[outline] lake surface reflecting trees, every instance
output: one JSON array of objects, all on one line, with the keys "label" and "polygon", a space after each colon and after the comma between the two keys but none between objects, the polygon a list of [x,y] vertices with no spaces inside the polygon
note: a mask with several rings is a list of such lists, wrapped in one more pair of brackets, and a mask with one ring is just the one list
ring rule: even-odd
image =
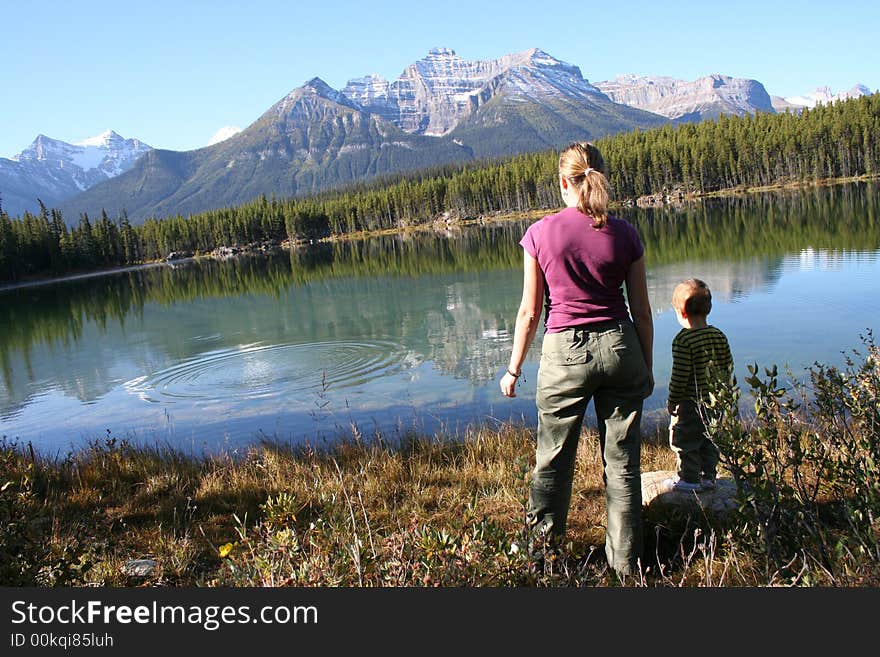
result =
[{"label": "lake surface reflecting trees", "polygon": [[[516,400],[502,398],[497,381],[506,366],[521,289],[521,236],[529,222],[510,221],[435,234],[426,233],[325,244],[275,255],[154,266],[103,276],[0,291],[0,435],[31,442],[38,451],[58,452],[110,434],[137,442],[170,444],[186,451],[238,449],[264,438],[288,442],[333,440],[353,430],[395,438],[410,430],[456,432],[473,422],[534,421],[534,389],[541,339],[532,347]],[[655,313],[655,393],[646,403],[646,422],[665,422],[665,397],[671,362],[670,344],[678,327],[670,307],[672,288],[683,278],[696,275],[709,283],[716,303],[709,320],[728,334],[741,381],[748,363],[787,365],[796,378],[814,361],[841,364],[843,351],[860,346],[859,336],[880,323],[880,298],[877,294],[880,190],[877,184],[857,184],[707,201],[678,209],[626,210],[618,213],[636,226],[645,242],[650,296]]]}]

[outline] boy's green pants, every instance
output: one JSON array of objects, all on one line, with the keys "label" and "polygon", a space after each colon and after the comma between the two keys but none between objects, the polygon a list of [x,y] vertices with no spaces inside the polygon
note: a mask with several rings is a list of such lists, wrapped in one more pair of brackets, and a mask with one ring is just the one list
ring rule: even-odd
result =
[{"label": "boy's green pants", "polygon": [[719,448],[707,435],[704,419],[701,414],[708,412],[705,407],[687,399],[678,404],[672,409],[669,430],[670,445],[676,456],[677,475],[683,480],[690,483],[700,483],[700,478],[715,479],[720,456]]},{"label": "boy's green pants", "polygon": [[536,464],[532,481],[527,519],[536,531],[545,536],[558,538],[564,535],[569,507],[577,448],[587,404],[593,399],[603,457],[607,515],[606,554],[609,564],[622,574],[631,574],[637,570],[642,548],[640,453],[641,440],[640,423],[643,400],[649,391],[649,374],[633,324],[628,321],[606,321],[544,335],[537,385],[538,430],[537,435]]}]

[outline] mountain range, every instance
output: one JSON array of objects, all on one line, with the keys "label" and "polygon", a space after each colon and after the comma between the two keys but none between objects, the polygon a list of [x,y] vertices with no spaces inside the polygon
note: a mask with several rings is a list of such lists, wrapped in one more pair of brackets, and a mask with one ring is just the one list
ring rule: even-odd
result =
[{"label": "mountain range", "polygon": [[125,139],[110,129],[98,136],[73,144],[39,135],[30,146],[12,159],[0,158],[0,193],[2,197],[2,207],[11,215],[18,215],[27,210],[33,212],[38,209],[38,198],[48,207],[53,207],[102,181],[115,177],[131,168],[139,157],[152,150],[151,146],[137,139]]},{"label": "mountain range", "polygon": [[631,75],[623,75],[611,81],[600,82],[595,85],[614,101],[656,113],[676,122],[697,121],[716,118],[722,114],[742,115],[758,111],[773,112],[771,97],[759,81],[748,79],[740,79],[722,75],[709,75],[690,82],[667,77],[642,77]]},{"label": "mountain range", "polygon": [[802,96],[790,97],[784,99],[786,102],[794,105],[812,108],[819,104],[827,104],[872,94],[871,90],[863,84],[858,84],[847,91],[841,92],[834,94],[828,86],[819,87],[812,92]]},{"label": "mountain range", "polygon": [[[713,74],[691,82],[665,77],[620,76],[613,81],[590,83],[577,68],[536,48],[486,61],[465,61],[448,48],[435,48],[391,82],[377,75],[352,79],[339,91],[315,77],[286,95],[243,131],[218,134],[206,148],[183,152],[155,149],[135,139],[126,140],[111,131],[91,140],[71,145],[42,136],[12,161],[0,158],[0,192],[4,209],[13,215],[36,208],[36,198],[62,209],[68,221],[74,223],[81,212],[97,215],[104,208],[113,216],[124,208],[134,223],[151,216],[192,213],[245,202],[261,194],[281,197],[307,194],[380,176],[450,163],[560,147],[573,140],[593,139],[612,133],[682,121],[697,121],[721,115],[801,109],[805,104],[771,97],[760,82]],[[829,92],[816,102],[833,102]]]},{"label": "mountain range", "polygon": [[390,83],[375,76],[353,80],[340,92],[316,77],[286,95],[243,131],[211,147],[183,153],[156,150],[139,160],[131,170],[61,204],[66,216],[99,212],[103,207],[113,214],[125,207],[132,221],[175,213],[190,213],[244,202],[261,194],[281,196],[303,195],[383,175],[458,162],[550,148],[577,139],[591,139],[619,131],[656,126],[666,122],[666,118],[614,102],[583,78],[579,69],[536,49],[490,61],[466,62],[449,49],[436,48]]}]

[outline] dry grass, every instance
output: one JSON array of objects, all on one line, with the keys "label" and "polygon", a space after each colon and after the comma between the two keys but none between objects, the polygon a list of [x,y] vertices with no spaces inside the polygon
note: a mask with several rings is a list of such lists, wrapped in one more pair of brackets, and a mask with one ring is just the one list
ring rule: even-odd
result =
[{"label": "dry grass", "polygon": [[[506,425],[499,429],[475,428],[458,441],[412,437],[394,445],[358,437],[321,450],[262,444],[236,460],[225,454],[198,461],[167,450],[137,448],[108,439],[62,461],[49,462],[17,449],[4,448],[4,480],[19,482],[19,512],[41,531],[30,536],[20,559],[32,559],[30,583],[119,586],[136,584],[212,586],[340,585],[597,586],[620,584],[605,565],[603,556],[605,512],[601,457],[596,436],[585,432],[578,454],[567,540],[559,551],[536,556],[525,549],[528,541],[523,519],[534,453],[534,430]],[[673,565],[656,568],[631,585],[766,585],[742,548],[709,531],[694,541],[682,541]],[[642,471],[670,470],[675,462],[662,434],[644,438]],[[121,570],[126,560],[155,558],[160,570],[146,581],[128,579]]]},{"label": "dry grass", "polygon": [[[252,448],[238,461],[225,454],[196,461],[170,451],[139,448],[109,439],[61,461],[49,462],[12,449],[11,471],[32,468],[32,508],[52,529],[45,538],[55,554],[73,542],[81,546],[91,565],[82,584],[121,585],[130,583],[121,572],[125,560],[151,557],[161,564],[160,584],[207,584],[220,568],[219,545],[242,542],[240,533],[266,520],[265,503],[283,493],[287,497],[293,527],[323,526],[350,538],[364,534],[374,545],[413,526],[460,529],[465,518],[497,526],[512,542],[521,530],[534,449],[533,431],[510,425],[499,430],[475,429],[458,441],[412,437],[393,447],[380,441],[344,440],[330,449],[288,448],[266,443]],[[596,436],[585,435],[579,452],[571,518],[571,542],[587,549],[604,544],[604,494]],[[668,467],[668,450],[648,445],[645,449],[646,468]]]}]

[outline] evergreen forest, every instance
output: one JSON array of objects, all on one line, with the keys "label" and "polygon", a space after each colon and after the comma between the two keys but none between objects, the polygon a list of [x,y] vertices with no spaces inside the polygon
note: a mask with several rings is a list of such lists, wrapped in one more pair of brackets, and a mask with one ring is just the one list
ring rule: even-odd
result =
[{"label": "evergreen forest", "polygon": [[[497,213],[511,213],[558,207],[557,151],[524,154],[500,160],[441,167],[310,196],[279,199],[262,196],[246,204],[191,215],[150,218],[141,225],[131,225],[126,215],[91,217],[83,213],[72,226],[59,211],[40,204],[40,212],[11,218],[0,206],[0,284],[154,261],[176,252],[208,253],[219,247],[263,242],[318,240],[335,235],[400,229],[431,223],[439,219],[466,220]],[[617,134],[596,141],[608,164],[613,198],[627,204],[642,196],[670,192],[699,195],[724,190],[860,176],[876,176],[880,167],[880,93],[793,113],[747,115]]]}]

